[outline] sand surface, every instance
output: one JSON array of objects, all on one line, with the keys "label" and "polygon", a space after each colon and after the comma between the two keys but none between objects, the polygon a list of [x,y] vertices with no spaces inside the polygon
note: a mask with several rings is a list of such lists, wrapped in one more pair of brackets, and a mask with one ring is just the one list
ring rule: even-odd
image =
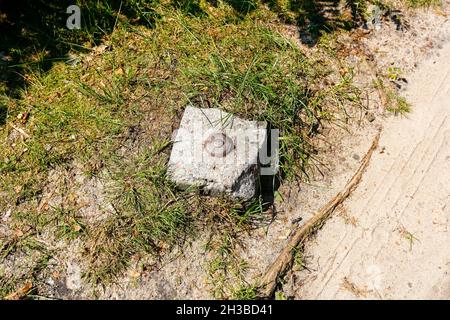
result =
[{"label": "sand surface", "polygon": [[[413,111],[405,118],[391,118],[384,123],[379,146],[375,152],[359,186],[345,203],[339,216],[335,216],[325,224],[314,240],[306,246],[306,255],[310,257],[309,270],[303,273],[302,285],[296,287],[295,296],[299,299],[341,299],[364,298],[397,299],[450,299],[450,245],[449,228],[450,206],[450,43],[439,50],[439,55],[422,63],[409,78],[409,84],[404,94],[412,106]],[[343,214],[354,220],[341,219]]]}]

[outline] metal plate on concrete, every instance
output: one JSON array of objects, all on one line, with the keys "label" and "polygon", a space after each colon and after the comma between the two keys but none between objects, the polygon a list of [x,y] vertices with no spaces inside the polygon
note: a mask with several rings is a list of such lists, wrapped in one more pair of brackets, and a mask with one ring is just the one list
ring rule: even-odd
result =
[{"label": "metal plate on concrete", "polygon": [[267,141],[266,123],[241,119],[219,109],[211,108],[199,108],[187,106],[179,127],[173,138],[173,147],[169,162],[168,169],[169,176],[181,187],[186,188],[192,186],[198,187],[210,195],[226,194],[238,199],[249,200],[256,194],[258,183],[260,167],[258,161],[258,156]]}]

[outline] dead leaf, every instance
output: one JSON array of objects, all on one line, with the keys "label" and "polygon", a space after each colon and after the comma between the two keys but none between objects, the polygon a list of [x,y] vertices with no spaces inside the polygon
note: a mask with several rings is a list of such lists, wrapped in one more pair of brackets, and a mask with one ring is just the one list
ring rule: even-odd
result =
[{"label": "dead leaf", "polygon": [[10,124],[12,128],[13,128],[17,131],[25,138],[30,138],[30,135],[26,133],[23,129],[16,126],[12,124]]},{"label": "dead leaf", "polygon": [[23,230],[17,229],[16,229],[14,233],[14,236],[18,238],[22,237],[24,235],[22,231]]},{"label": "dead leaf", "polygon": [[114,74],[117,75],[123,75],[124,73],[123,69],[121,68],[117,68],[119,69],[115,70]]},{"label": "dead leaf", "polygon": [[107,50],[111,48],[110,47],[106,45],[100,45],[98,46],[93,48],[93,50],[94,54],[99,55],[103,53]]},{"label": "dead leaf", "polygon": [[18,121],[19,119],[21,123],[24,124],[27,122],[29,115],[28,111],[23,113],[19,113],[17,117]]}]

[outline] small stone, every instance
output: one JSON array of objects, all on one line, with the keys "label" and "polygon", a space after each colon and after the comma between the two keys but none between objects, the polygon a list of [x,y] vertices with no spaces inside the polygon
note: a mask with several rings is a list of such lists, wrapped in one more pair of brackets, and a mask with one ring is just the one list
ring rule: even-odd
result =
[{"label": "small stone", "polygon": [[367,112],[366,117],[369,122],[373,122],[376,118],[373,112]]},{"label": "small stone", "polygon": [[353,156],[353,159],[357,160],[360,160],[360,156],[357,154],[353,154],[352,158]]}]

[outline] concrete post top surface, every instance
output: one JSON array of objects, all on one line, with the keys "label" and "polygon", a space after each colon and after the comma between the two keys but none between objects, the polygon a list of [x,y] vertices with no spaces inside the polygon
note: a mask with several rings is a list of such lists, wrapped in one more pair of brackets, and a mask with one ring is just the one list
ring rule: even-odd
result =
[{"label": "concrete post top surface", "polygon": [[214,108],[198,108],[191,106],[187,106],[179,127],[173,138],[173,147],[169,162],[169,175],[180,187],[198,186],[208,193],[215,194],[227,193],[233,197],[247,200],[254,196],[256,192],[259,171],[258,156],[266,142],[267,136],[266,123],[262,122],[244,120],[224,111]]}]

